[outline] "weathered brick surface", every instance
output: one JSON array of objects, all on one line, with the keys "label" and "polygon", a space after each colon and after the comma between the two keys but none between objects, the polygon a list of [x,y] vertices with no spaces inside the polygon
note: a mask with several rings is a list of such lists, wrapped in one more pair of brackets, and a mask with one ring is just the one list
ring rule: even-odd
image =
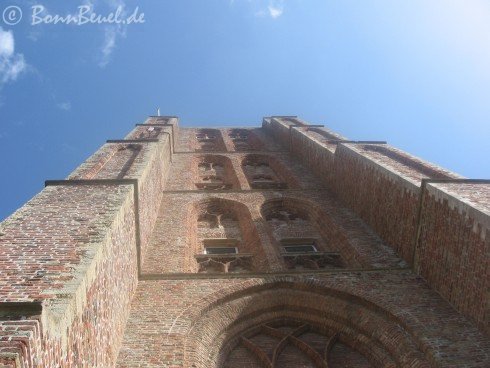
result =
[{"label": "weathered brick surface", "polygon": [[57,186],[48,187],[21,209],[2,223],[0,242],[3,250],[2,269],[2,279],[1,300],[7,302],[30,300],[34,301],[51,296],[49,290],[55,290],[63,287],[67,279],[73,278],[71,271],[80,264],[83,257],[91,247],[104,240],[104,229],[110,226],[115,212],[128,196],[131,190],[131,186],[117,186],[109,185],[96,187],[84,186],[79,187]]},{"label": "weathered brick surface", "polygon": [[27,367],[34,366],[37,358],[42,354],[41,348],[42,344],[40,330],[40,325],[38,319],[30,317],[32,319],[18,320],[8,320],[6,317],[5,320],[0,322],[0,363],[0,367]]},{"label": "weathered brick surface", "polygon": [[298,161],[290,159],[287,153],[268,152],[260,153],[243,153],[200,154],[184,153],[174,155],[174,159],[167,184],[166,189],[171,190],[196,190],[196,183],[200,183],[198,168],[199,164],[206,161],[205,159],[215,157],[217,160],[225,162],[223,165],[229,165],[228,169],[229,173],[225,174],[225,181],[229,182],[233,187],[229,189],[250,189],[250,182],[245,171],[244,165],[249,157],[254,158],[258,156],[268,162],[270,167],[281,182],[285,182],[290,189],[318,189],[323,187],[320,181],[310,172],[303,167]]},{"label": "weathered brick surface", "polygon": [[[249,144],[249,151],[277,151],[282,150],[281,146],[268,134],[263,130],[259,128],[242,128],[251,134],[250,135],[247,140]],[[176,143],[176,152],[196,152],[196,149],[200,151],[197,137],[200,132],[200,128],[186,128],[179,131],[178,139]],[[219,143],[216,147],[215,151],[227,152],[236,151],[230,135],[232,133],[232,129],[219,129],[217,135]]]},{"label": "weathered brick surface", "polygon": [[443,367],[487,367],[489,360],[489,340],[428,288],[423,281],[411,272],[397,272],[339,273],[264,278],[194,280],[190,279],[141,281],[133,303],[124,341],[118,360],[117,367],[211,367],[218,358],[220,350],[229,338],[244,328],[280,318],[288,318],[305,321],[342,332],[344,342],[365,354],[374,367],[387,366],[420,367],[438,366]]},{"label": "weathered brick surface", "polygon": [[[421,264],[416,270],[427,277],[430,284],[460,311],[477,321],[478,325],[488,331],[489,317],[488,295],[484,295],[483,290],[488,290],[488,237],[478,238],[475,234],[485,234],[488,230],[488,183],[482,187],[476,187],[466,184],[445,184],[453,187],[445,200],[456,203],[463,202],[467,204],[462,210],[450,212],[446,209],[447,205],[432,205],[430,200],[424,206],[431,206],[428,217],[423,215],[426,211],[425,207],[421,209],[421,180],[429,179],[450,181],[464,179],[458,175],[422,160],[386,144],[339,143],[333,144],[334,140],[345,140],[342,136],[322,128],[308,128],[302,124],[292,125],[292,121],[277,118],[264,120],[263,126],[297,157],[314,171],[340,200],[358,215],[409,264],[413,265],[414,259],[420,258]],[[415,250],[419,228],[428,232],[419,239],[425,243]],[[473,226],[473,232],[468,231]]]},{"label": "weathered brick surface", "polygon": [[490,248],[490,184],[435,184],[429,183],[424,193],[423,206],[421,216],[421,229],[417,252],[416,269],[441,295],[452,303],[459,311],[474,318],[483,329],[490,333],[490,302],[488,293],[490,289],[490,268],[488,259]]},{"label": "weathered brick surface", "polygon": [[296,124],[288,120],[277,118],[265,118],[263,122],[263,126],[272,137],[277,142],[285,148],[289,148],[290,144],[290,128]]},{"label": "weathered brick surface", "polygon": [[[194,256],[203,252],[202,248],[196,249],[189,234],[196,230],[195,205],[208,198],[224,199],[246,208],[242,224],[242,233],[253,230],[252,226],[256,229],[261,242],[249,244],[249,251],[254,250],[256,257],[267,263],[255,271],[271,271],[284,269],[280,246],[271,226],[265,220],[261,212],[266,204],[278,199],[289,201],[292,208],[300,209],[311,214],[311,221],[319,236],[325,240],[325,250],[340,252],[346,267],[354,268],[403,267],[407,265],[364,224],[360,221],[348,210],[342,207],[327,192],[312,191],[306,192],[285,191],[279,192],[223,192],[210,195],[204,192],[165,193],[155,229],[150,242],[150,246],[143,261],[143,273],[156,274],[154,273],[194,272],[195,268]],[[292,235],[300,237],[312,237],[303,221]],[[226,233],[222,233],[213,237],[226,237]]]},{"label": "weathered brick surface", "polygon": [[[65,186],[48,187],[29,203],[2,224],[2,236],[0,240],[2,249],[1,296],[3,302],[43,302],[43,311],[40,317],[42,324],[42,347],[29,346],[28,350],[43,350],[33,359],[34,364],[25,366],[40,366],[53,367],[62,365],[69,367],[111,364],[117,352],[116,347],[122,333],[130,297],[136,285],[136,256],[132,186],[120,186],[109,185],[96,187],[86,186],[75,187]],[[91,348],[98,345],[107,346],[108,350],[100,351]],[[121,270],[126,276],[121,277]]]},{"label": "weathered brick surface", "polygon": [[337,147],[335,158],[334,178],[335,176],[334,191],[344,203],[351,208],[365,221],[384,239],[392,246],[405,261],[411,264],[413,256],[420,191],[419,185],[406,181],[392,172],[363,156],[357,150],[355,145],[344,144]]},{"label": "weathered brick surface", "polygon": [[290,149],[294,156],[300,159],[311,170],[326,183],[332,188],[336,182],[334,162],[336,148],[338,143],[332,143],[347,139],[323,127],[314,128],[300,127],[296,127],[291,130],[291,136]]}]

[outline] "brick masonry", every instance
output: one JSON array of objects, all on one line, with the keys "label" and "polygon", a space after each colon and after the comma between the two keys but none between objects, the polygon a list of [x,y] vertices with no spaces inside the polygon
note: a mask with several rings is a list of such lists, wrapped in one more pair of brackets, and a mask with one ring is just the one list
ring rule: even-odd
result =
[{"label": "brick masonry", "polygon": [[[111,139],[63,181],[50,181],[44,190],[0,225],[0,367],[298,367],[486,367],[490,366],[489,305],[490,184],[486,181],[470,181],[381,142],[354,142],[322,126],[311,125],[296,117],[264,117],[263,128],[179,128],[177,117],[150,117],[122,139]],[[287,245],[316,251],[287,253]],[[209,253],[208,249],[236,249],[237,253]]]}]

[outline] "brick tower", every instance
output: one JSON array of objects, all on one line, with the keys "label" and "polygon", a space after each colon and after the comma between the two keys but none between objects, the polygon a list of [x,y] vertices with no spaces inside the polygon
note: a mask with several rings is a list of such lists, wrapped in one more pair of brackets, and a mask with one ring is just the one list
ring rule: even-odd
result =
[{"label": "brick tower", "polygon": [[149,117],[122,140],[109,140],[65,180],[47,180],[45,189],[0,225],[0,367],[184,367],[188,368],[243,367],[336,367],[490,367],[489,309],[490,181],[465,179],[381,142],[350,140],[319,125],[311,125],[294,116],[265,117],[261,128],[206,129],[180,128],[176,117]]}]

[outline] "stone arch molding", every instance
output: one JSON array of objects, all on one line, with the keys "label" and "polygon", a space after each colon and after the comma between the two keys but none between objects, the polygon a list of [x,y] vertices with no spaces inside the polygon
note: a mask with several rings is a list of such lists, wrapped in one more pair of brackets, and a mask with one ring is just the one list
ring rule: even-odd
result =
[{"label": "stone arch molding", "polygon": [[[432,366],[419,348],[420,344],[394,315],[377,305],[361,297],[327,287],[317,280],[300,281],[286,277],[268,281],[247,281],[228,290],[223,290],[198,301],[190,308],[183,312],[179,318],[188,321],[173,321],[175,326],[185,327],[185,356],[185,367],[194,368],[222,368],[229,367],[227,360],[231,353],[243,340],[269,328],[277,329],[268,333],[289,341],[279,343],[296,345],[301,354],[312,357],[312,367],[336,368],[344,365],[330,365],[328,354],[334,343],[339,343],[359,355],[372,367],[398,367],[427,368]],[[318,360],[311,348],[297,341],[301,334],[312,332],[324,335],[327,343],[323,351],[317,351],[323,360]],[[270,350],[268,358],[261,352],[256,352],[253,359],[257,362],[257,367],[281,367],[274,360],[274,350]],[[287,333],[277,327],[287,324],[294,327]],[[255,349],[249,346],[249,351]]]}]

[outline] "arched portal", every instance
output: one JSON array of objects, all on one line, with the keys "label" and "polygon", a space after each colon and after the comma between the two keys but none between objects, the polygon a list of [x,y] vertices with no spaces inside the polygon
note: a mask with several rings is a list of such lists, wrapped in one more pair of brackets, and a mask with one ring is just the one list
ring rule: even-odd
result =
[{"label": "arched portal", "polygon": [[[223,291],[219,293],[220,297],[213,300],[203,301],[196,308],[186,340],[185,359],[194,368],[213,367],[217,368],[240,367],[336,367],[366,368],[371,367],[431,367],[420,349],[418,341],[407,331],[398,318],[379,306],[356,295],[325,287],[315,280],[299,281],[284,278],[233,292],[228,295]],[[286,365],[293,361],[297,365]]]}]

